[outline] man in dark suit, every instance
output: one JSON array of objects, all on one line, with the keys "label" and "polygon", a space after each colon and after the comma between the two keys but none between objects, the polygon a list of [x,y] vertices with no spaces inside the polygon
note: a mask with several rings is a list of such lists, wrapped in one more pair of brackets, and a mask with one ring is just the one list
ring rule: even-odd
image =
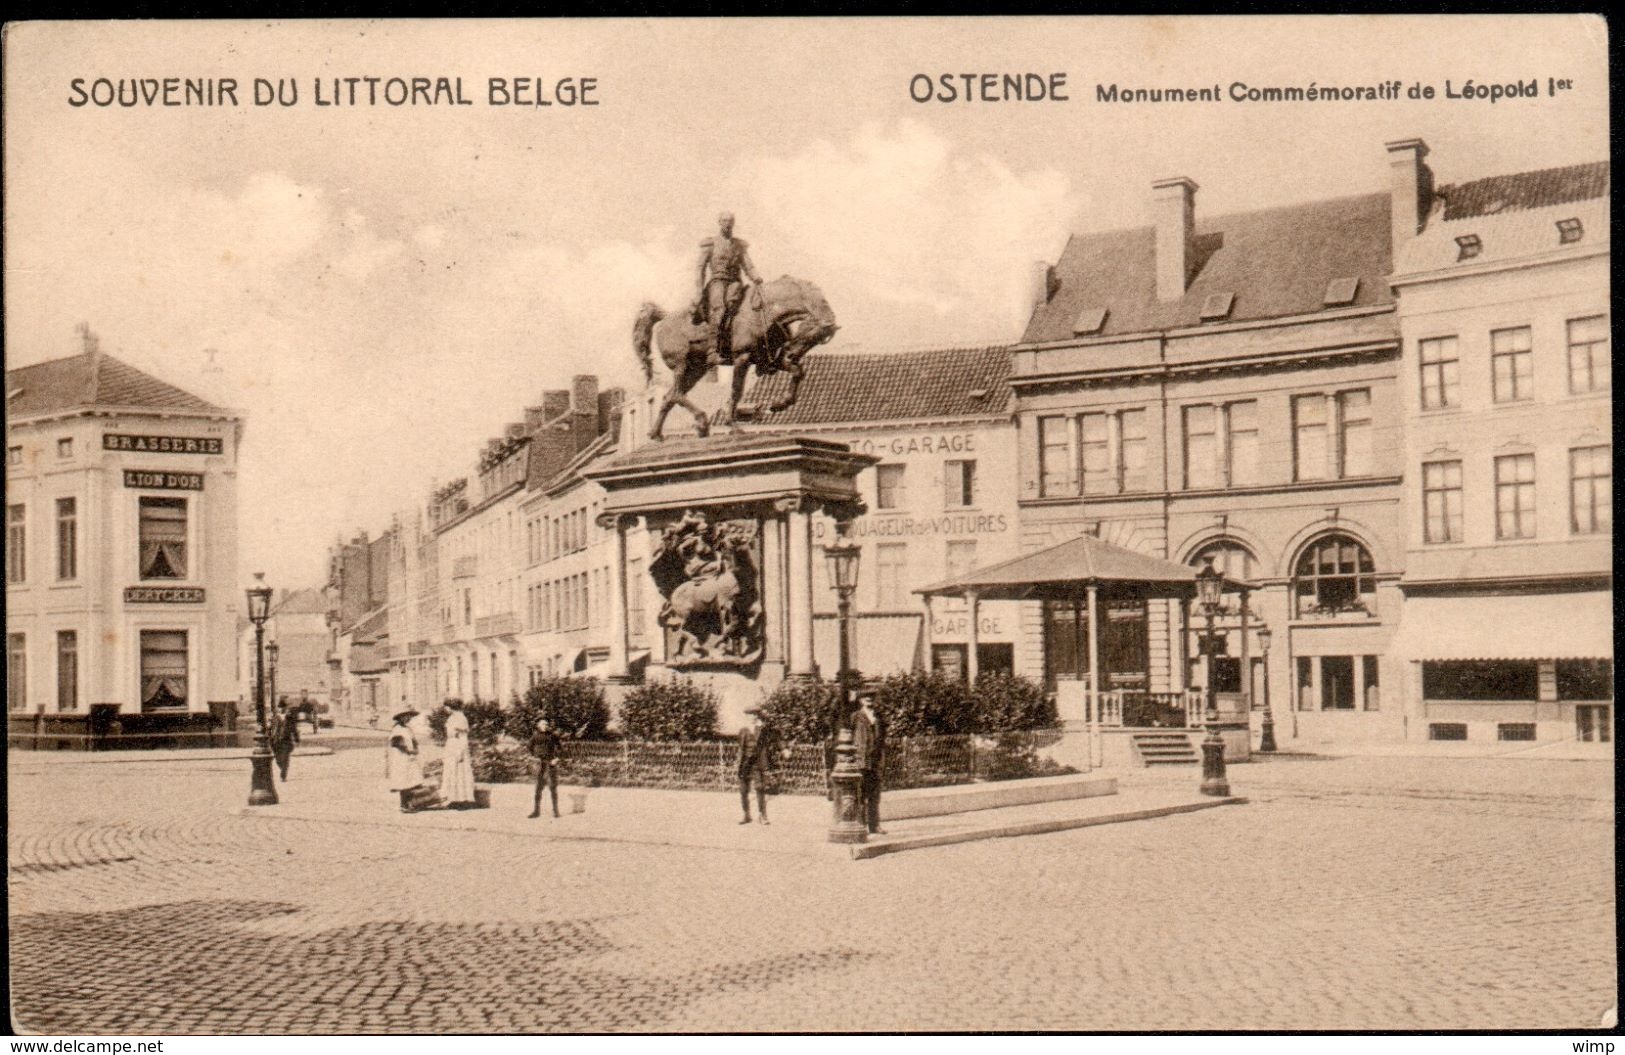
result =
[{"label": "man in dark suit", "polygon": [[870,833],[883,834],[880,824],[880,808],[881,784],[884,766],[886,729],[883,721],[874,710],[875,697],[871,690],[859,694],[860,709],[853,715],[852,721],[855,762],[862,775],[861,789],[866,825]]},{"label": "man in dark suit", "polygon": [[276,705],[276,710],[271,719],[268,731],[271,749],[280,772],[281,780],[286,782],[292,752],[299,741],[296,719],[288,713],[285,700],[279,700]]},{"label": "man in dark suit", "polygon": [[777,747],[773,734],[763,723],[761,707],[750,707],[744,712],[751,717],[751,723],[742,729],[739,735],[739,749],[738,774],[743,817],[739,824],[751,823],[750,804],[750,792],[754,784],[756,794],[760,824],[769,825],[766,807],[767,787],[777,766]]},{"label": "man in dark suit", "polygon": [[540,767],[534,794],[533,810],[528,817],[534,819],[540,816],[544,787],[550,791],[553,818],[559,818],[558,797],[558,772],[561,745],[559,736],[548,719],[544,717],[537,721],[531,742],[531,750],[536,755]]}]

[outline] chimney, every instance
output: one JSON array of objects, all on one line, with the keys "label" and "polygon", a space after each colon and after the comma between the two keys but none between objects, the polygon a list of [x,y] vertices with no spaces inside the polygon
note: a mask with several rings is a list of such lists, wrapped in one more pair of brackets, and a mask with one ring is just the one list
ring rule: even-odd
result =
[{"label": "chimney", "polygon": [[1155,228],[1155,259],[1157,294],[1159,301],[1177,300],[1185,296],[1194,260],[1194,198],[1199,185],[1187,177],[1177,177],[1153,182],[1153,212]]},{"label": "chimney", "polygon": [[527,406],[524,411],[524,427],[527,432],[533,432],[543,424],[546,419],[544,408],[540,406]]},{"label": "chimney", "polygon": [[615,386],[600,393],[598,399],[598,415],[597,430],[600,434],[609,431],[611,424],[620,410],[625,398],[624,389]]},{"label": "chimney", "polygon": [[566,390],[548,390],[543,392],[542,407],[545,421],[551,421],[569,412],[570,406],[570,392]]},{"label": "chimney", "polygon": [[1432,203],[1433,191],[1433,174],[1424,161],[1429,151],[1422,139],[1407,139],[1384,144],[1389,154],[1391,199],[1391,246],[1395,257],[1406,242],[1420,232]]},{"label": "chimney", "polygon": [[1059,283],[1053,266],[1043,261],[1036,261],[1032,263],[1031,276],[1031,300],[1034,307],[1041,306],[1049,302],[1058,288]]},{"label": "chimney", "polygon": [[598,380],[595,374],[577,374],[572,379],[572,411],[578,415],[591,415],[595,421],[598,413],[597,399],[598,393]]},{"label": "chimney", "polygon": [[525,424],[515,422],[506,425],[504,439],[509,440],[518,439],[526,434],[527,429]]}]

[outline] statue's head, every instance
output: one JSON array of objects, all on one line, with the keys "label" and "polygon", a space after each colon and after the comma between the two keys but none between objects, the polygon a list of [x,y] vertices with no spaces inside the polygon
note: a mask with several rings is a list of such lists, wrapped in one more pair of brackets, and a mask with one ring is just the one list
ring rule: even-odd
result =
[{"label": "statue's head", "polygon": [[732,213],[728,212],[721,212],[718,217],[718,225],[720,233],[726,237],[731,237],[734,224],[734,217]]}]

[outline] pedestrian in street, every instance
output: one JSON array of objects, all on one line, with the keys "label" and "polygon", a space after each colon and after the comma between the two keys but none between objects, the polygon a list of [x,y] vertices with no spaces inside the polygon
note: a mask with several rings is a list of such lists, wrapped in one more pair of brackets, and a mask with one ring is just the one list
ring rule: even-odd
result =
[{"label": "pedestrian in street", "polygon": [[776,780],[778,753],[775,737],[765,725],[761,707],[749,707],[745,712],[752,720],[739,732],[739,756],[737,772],[740,786],[740,797],[743,815],[740,824],[751,824],[750,800],[751,790],[754,785],[760,824],[769,825],[766,800],[769,785]]},{"label": "pedestrian in street", "polygon": [[386,753],[386,778],[389,788],[399,794],[401,812],[406,813],[418,812],[412,800],[413,791],[423,782],[423,774],[418,755],[418,740],[409,722],[418,713],[410,708],[404,708],[393,716],[393,725]]},{"label": "pedestrian in street", "polygon": [[853,740],[857,766],[861,773],[861,793],[867,830],[874,834],[885,834],[880,827],[881,783],[884,765],[886,728],[884,722],[874,710],[875,696],[871,690],[859,694],[860,708],[852,718]]},{"label": "pedestrian in street", "polygon": [[463,809],[475,804],[475,782],[469,737],[470,728],[461,700],[452,699],[445,701],[449,712],[445,724],[446,742],[442,757],[441,797],[448,808]]},{"label": "pedestrian in street", "polygon": [[316,703],[308,697],[308,692],[301,691],[300,713],[311,722],[313,735],[319,733],[319,717]]},{"label": "pedestrian in street", "polygon": [[299,742],[299,735],[295,718],[288,713],[286,699],[279,699],[268,730],[271,749],[283,782],[287,782],[291,756],[295,747]]},{"label": "pedestrian in street", "polygon": [[537,721],[531,740],[531,749],[538,759],[539,769],[534,795],[533,809],[528,818],[534,819],[540,816],[544,786],[550,793],[553,818],[560,817],[558,802],[558,770],[560,759],[560,738],[545,715]]}]

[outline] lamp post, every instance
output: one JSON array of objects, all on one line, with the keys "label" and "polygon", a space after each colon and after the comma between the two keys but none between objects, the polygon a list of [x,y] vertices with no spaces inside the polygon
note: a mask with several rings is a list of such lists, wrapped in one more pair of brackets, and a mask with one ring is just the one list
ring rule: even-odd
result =
[{"label": "lamp post", "polygon": [[1272,634],[1268,625],[1260,625],[1257,634],[1263,662],[1263,711],[1260,753],[1275,752],[1277,748],[1271,707],[1270,686],[1269,652]]},{"label": "lamp post", "polygon": [[841,524],[835,542],[824,547],[830,581],[837,594],[839,621],[839,660],[837,713],[833,716],[832,733],[836,740],[834,764],[830,774],[834,815],[827,840],[837,843],[861,843],[867,840],[860,793],[862,775],[856,763],[852,732],[848,724],[852,692],[856,678],[851,662],[851,599],[857,587],[861,548],[846,535],[846,525]]},{"label": "lamp post", "polygon": [[1203,760],[1203,777],[1200,790],[1205,795],[1227,797],[1230,793],[1225,771],[1223,740],[1219,732],[1214,683],[1214,617],[1219,605],[1224,581],[1223,575],[1214,568],[1211,555],[1196,576],[1198,599],[1205,613],[1206,720],[1208,732],[1201,745]]},{"label": "lamp post", "polygon": [[271,756],[266,719],[266,664],[264,634],[264,623],[268,620],[272,590],[263,584],[264,573],[255,573],[256,585],[246,590],[248,616],[255,626],[256,664],[255,694],[256,729],[254,750],[251,755],[252,774],[249,806],[274,805],[278,801],[272,780]]}]

